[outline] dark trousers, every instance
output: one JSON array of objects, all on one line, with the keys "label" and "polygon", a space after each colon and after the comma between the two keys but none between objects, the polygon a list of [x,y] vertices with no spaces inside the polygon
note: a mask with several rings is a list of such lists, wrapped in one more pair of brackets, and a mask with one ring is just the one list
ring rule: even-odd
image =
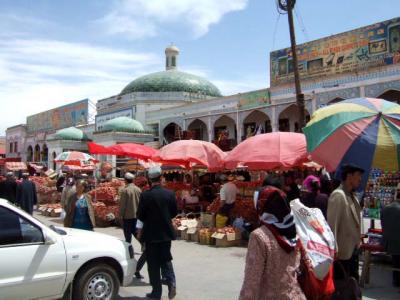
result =
[{"label": "dark trousers", "polygon": [[137,219],[123,219],[123,230],[126,242],[129,243],[133,242],[132,241],[132,235],[135,235],[136,231],[136,227]]},{"label": "dark trousers", "polygon": [[[176,280],[172,262],[171,261],[161,265],[161,271],[162,281],[166,281],[170,286],[176,287]],[[140,272],[142,269],[147,260],[147,255],[145,250],[144,250],[141,255],[137,263],[136,270],[136,272]]]},{"label": "dark trousers", "polygon": [[171,246],[171,242],[161,242],[159,243],[146,243],[146,248],[145,250],[147,258],[148,271],[151,285],[153,290],[152,291],[152,295],[157,298],[161,297],[162,293],[161,271],[166,278],[169,285],[175,285],[175,276],[172,264],[172,257],[170,252]]},{"label": "dark trousers", "polygon": [[344,278],[343,269],[350,277],[354,277],[358,282],[359,278],[359,250],[355,250],[351,258],[347,260],[339,260],[334,262],[334,279],[340,279]]},{"label": "dark trousers", "polygon": [[[393,285],[396,287],[400,287],[400,271],[393,271]],[[392,255],[392,259],[393,267],[397,269],[400,269],[400,255]]]},{"label": "dark trousers", "polygon": [[136,270],[136,272],[140,272],[141,271],[143,267],[146,262],[147,258],[146,252],[144,249],[137,263]]}]

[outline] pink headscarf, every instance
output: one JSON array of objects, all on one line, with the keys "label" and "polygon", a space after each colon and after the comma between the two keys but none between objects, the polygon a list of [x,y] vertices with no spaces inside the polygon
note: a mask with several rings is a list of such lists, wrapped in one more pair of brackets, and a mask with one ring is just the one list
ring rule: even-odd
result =
[{"label": "pink headscarf", "polygon": [[303,187],[305,187],[306,188],[308,192],[312,192],[312,182],[313,182],[317,181],[320,186],[320,179],[317,177],[313,175],[309,175],[303,182]]}]

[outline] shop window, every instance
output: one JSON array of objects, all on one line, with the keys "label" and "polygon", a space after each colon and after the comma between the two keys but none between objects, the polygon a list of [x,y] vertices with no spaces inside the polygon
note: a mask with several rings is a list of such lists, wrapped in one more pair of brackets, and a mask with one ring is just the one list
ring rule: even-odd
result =
[{"label": "shop window", "polygon": [[322,69],[323,65],[323,59],[321,58],[313,60],[307,62],[307,68],[309,72],[313,72]]},{"label": "shop window", "polygon": [[286,75],[287,73],[287,59],[285,56],[284,58],[280,58],[278,62],[278,74],[281,75]]},{"label": "shop window", "polygon": [[10,143],[9,146],[9,152],[12,153],[14,152],[13,149],[14,151],[13,147],[13,143]]},{"label": "shop window", "polygon": [[18,142],[15,142],[14,145],[14,150],[17,154],[18,150]]}]

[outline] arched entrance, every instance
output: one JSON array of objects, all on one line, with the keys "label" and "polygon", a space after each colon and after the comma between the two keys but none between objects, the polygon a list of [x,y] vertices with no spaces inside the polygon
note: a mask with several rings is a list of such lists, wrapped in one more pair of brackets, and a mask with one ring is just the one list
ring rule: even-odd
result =
[{"label": "arched entrance", "polygon": [[190,123],[187,130],[191,132],[191,138],[193,139],[205,141],[208,141],[208,134],[207,125],[202,121],[198,119],[197,119]]},{"label": "arched entrance", "polygon": [[34,149],[34,162],[40,162],[41,160],[41,155],[40,150],[41,152],[40,146],[37,144]]},{"label": "arched entrance", "polygon": [[399,104],[400,104],[400,91],[398,90],[388,90],[376,98],[380,98],[389,101],[395,102]]},{"label": "arched entrance", "polygon": [[166,142],[166,143],[170,143],[174,141],[182,139],[182,128],[178,125],[175,123],[170,123],[165,127],[163,131],[164,139]]},{"label": "arched entrance", "polygon": [[337,103],[342,101],[346,99],[339,97],[338,97],[336,98],[335,98],[328,102],[327,105],[329,105]]},{"label": "arched entrance", "polygon": [[[299,127],[298,123],[299,115],[298,108],[296,104],[292,104],[280,113],[279,118],[279,131],[284,132],[301,132],[301,130]],[[306,122],[310,121],[310,116],[309,112],[305,109]]]},{"label": "arched entrance", "polygon": [[56,164],[55,160],[57,156],[56,152],[53,152],[52,155],[52,169],[55,170],[56,170]]},{"label": "arched entrance", "polygon": [[32,146],[29,146],[27,149],[27,162],[32,162],[33,158],[33,150]]},{"label": "arched entrance", "polygon": [[244,119],[243,124],[243,133],[242,140],[246,139],[247,138],[256,134],[263,133],[272,132],[271,122],[268,116],[264,113],[260,111],[256,110],[252,112]]},{"label": "arched entrance", "polygon": [[231,118],[223,114],[214,124],[214,143],[218,145],[222,150],[226,151],[230,151],[237,143],[237,134],[236,125],[235,121]]},{"label": "arched entrance", "polygon": [[42,148],[43,148],[42,150],[41,161],[45,163],[47,166],[48,160],[48,148],[46,144],[44,144]]}]

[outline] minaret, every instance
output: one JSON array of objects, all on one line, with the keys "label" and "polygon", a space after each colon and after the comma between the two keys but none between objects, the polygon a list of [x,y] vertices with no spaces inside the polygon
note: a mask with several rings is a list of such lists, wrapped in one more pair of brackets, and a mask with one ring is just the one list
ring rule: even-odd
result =
[{"label": "minaret", "polygon": [[165,49],[166,61],[166,70],[173,70],[177,68],[177,62],[179,54],[179,50],[175,45],[171,44],[171,46],[170,46]]}]

